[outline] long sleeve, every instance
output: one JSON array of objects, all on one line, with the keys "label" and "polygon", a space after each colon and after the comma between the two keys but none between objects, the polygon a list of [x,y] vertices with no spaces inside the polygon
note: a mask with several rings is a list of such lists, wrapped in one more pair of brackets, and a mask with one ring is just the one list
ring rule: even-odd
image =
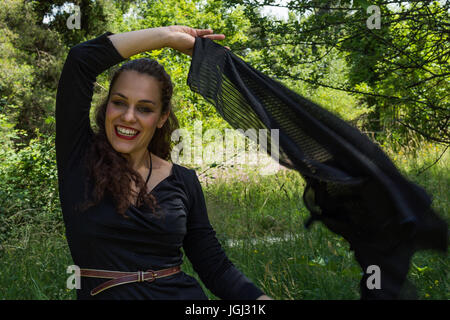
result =
[{"label": "long sleeve", "polygon": [[207,288],[215,295],[224,300],[254,300],[264,293],[237,269],[227,257],[217,238],[208,218],[206,205],[201,185],[196,174],[195,170],[189,170],[189,176],[187,180],[189,183],[187,187],[190,200],[187,223],[187,233],[185,237],[183,246],[186,254],[200,278]]},{"label": "long sleeve", "polygon": [[89,115],[92,100],[94,84],[97,76],[112,66],[124,60],[107,36],[113,33],[107,32],[102,35],[94,39],[79,44],[70,49],[64,65],[60,78],[57,91],[55,116],[56,120],[56,151],[59,179],[61,179],[65,169],[70,165],[69,161],[80,161],[80,157],[93,134],[90,124]]}]

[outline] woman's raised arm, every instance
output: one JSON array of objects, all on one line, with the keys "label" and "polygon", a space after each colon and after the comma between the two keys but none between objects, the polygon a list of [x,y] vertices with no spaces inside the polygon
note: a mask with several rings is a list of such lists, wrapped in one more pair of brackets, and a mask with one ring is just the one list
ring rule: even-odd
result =
[{"label": "woman's raised arm", "polygon": [[206,37],[215,40],[223,40],[226,36],[222,34],[214,34],[211,29],[196,29],[185,26],[168,26],[164,27],[161,27],[145,29],[111,35],[109,37],[111,41],[117,50],[125,59],[142,52],[169,47],[188,55],[192,55],[192,51],[195,41],[195,37]]}]

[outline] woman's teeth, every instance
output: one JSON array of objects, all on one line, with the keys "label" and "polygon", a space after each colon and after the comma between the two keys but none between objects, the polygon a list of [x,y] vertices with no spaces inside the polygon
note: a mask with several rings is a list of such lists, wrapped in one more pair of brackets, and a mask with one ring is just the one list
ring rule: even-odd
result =
[{"label": "woman's teeth", "polygon": [[117,127],[117,131],[121,134],[128,136],[133,136],[137,134],[139,132],[137,131],[132,130],[119,127]]}]

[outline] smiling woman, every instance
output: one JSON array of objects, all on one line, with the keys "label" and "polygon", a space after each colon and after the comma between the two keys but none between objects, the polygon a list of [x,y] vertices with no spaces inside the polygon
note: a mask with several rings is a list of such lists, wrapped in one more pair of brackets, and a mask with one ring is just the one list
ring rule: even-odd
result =
[{"label": "smiling woman", "polygon": [[[168,158],[170,154],[170,133],[178,127],[178,120],[172,110],[171,98],[173,91],[173,85],[169,76],[161,65],[157,61],[145,58],[130,61],[122,65],[112,77],[108,94],[104,102],[98,106],[95,112],[95,119],[98,131],[85,157],[87,172],[86,186],[91,181],[94,185],[93,195],[94,199],[83,204],[82,211],[100,202],[106,194],[110,193],[117,203],[118,212],[124,216],[130,201],[138,206],[144,203],[154,211],[156,200],[149,192],[153,186],[170,174]],[[149,178],[150,182],[145,181],[150,169],[150,160],[152,160],[152,174]],[[90,189],[86,187],[85,192]],[[110,174],[115,171],[115,175]]]},{"label": "smiling woman", "polygon": [[60,201],[66,229],[66,236],[74,264],[80,267],[81,287],[77,292],[77,299],[208,299],[197,280],[181,271],[183,259],[182,248],[206,287],[221,299],[262,299],[268,297],[239,271],[226,256],[209,221],[202,187],[194,170],[169,162],[171,133],[179,126],[172,109],[171,101],[173,86],[169,75],[157,61],[145,58],[128,61],[111,78],[108,96],[95,110],[96,133],[90,127],[89,113],[96,77],[110,67],[137,53],[167,46],[190,55],[197,36],[208,36],[212,39],[223,39],[224,35],[214,35],[211,30],[194,29],[183,26],[162,27],[114,35],[108,32],[99,37],[80,44],[70,50],[59,81],[56,104],[56,152]]}]

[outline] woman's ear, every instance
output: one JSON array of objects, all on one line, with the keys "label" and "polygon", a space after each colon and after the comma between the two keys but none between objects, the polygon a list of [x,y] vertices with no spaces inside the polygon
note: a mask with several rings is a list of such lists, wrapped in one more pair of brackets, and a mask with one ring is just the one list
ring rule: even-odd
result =
[{"label": "woman's ear", "polygon": [[159,120],[157,127],[160,129],[161,129],[163,125],[164,125],[168,118],[170,114],[170,111],[165,112],[167,113],[162,114],[160,119]]}]

